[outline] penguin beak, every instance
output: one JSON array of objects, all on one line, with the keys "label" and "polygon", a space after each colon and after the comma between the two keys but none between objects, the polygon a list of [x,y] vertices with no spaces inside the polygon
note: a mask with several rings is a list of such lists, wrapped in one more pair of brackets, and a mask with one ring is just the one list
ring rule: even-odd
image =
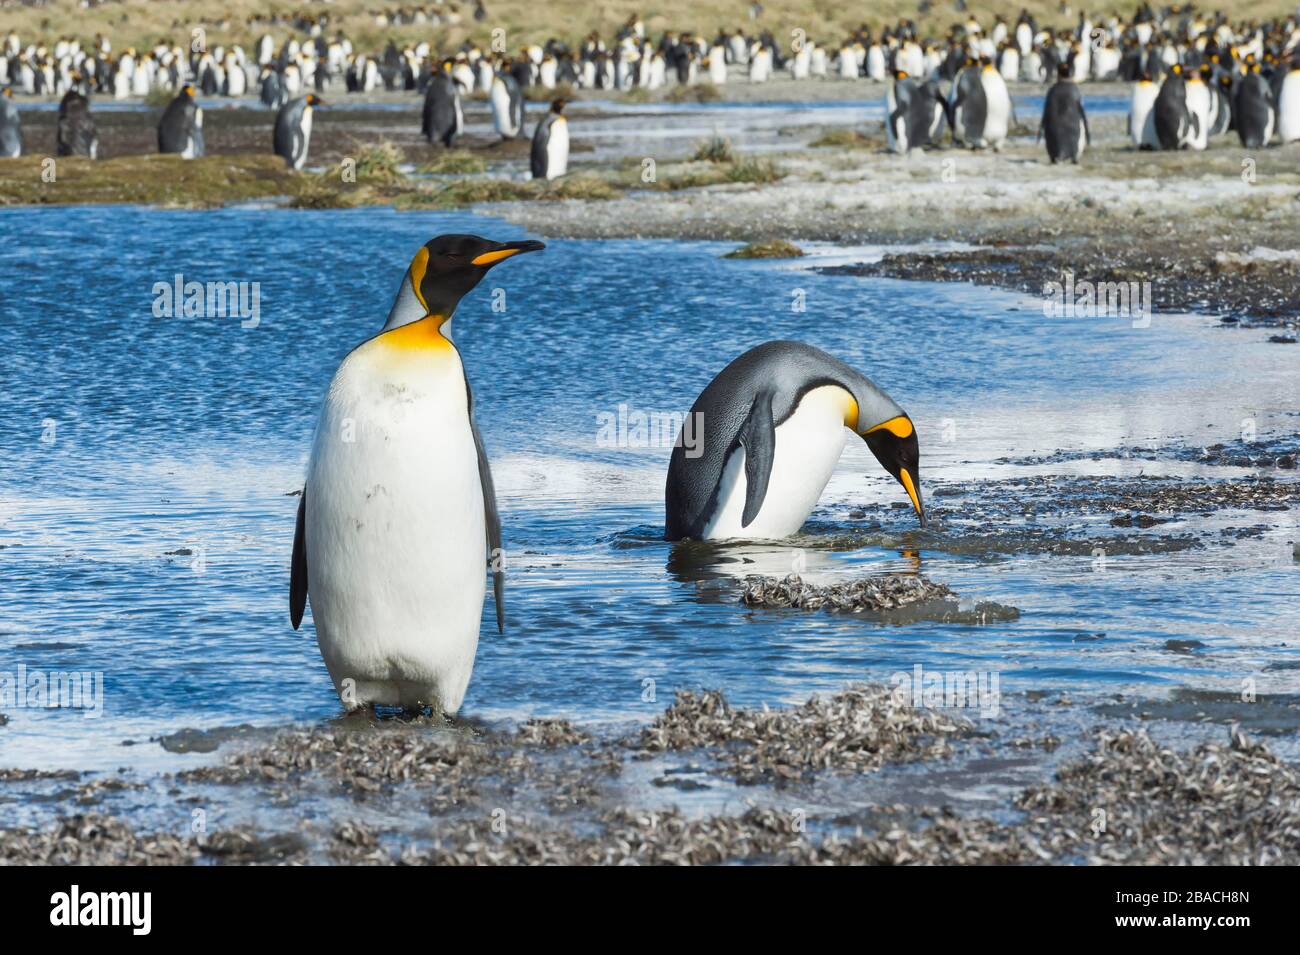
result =
[{"label": "penguin beak", "polygon": [[919,446],[915,429],[910,419],[905,416],[898,416],[871,428],[861,436],[884,469],[895,477],[906,491],[918,517],[921,528],[926,526],[919,476]]},{"label": "penguin beak", "polygon": [[918,516],[919,524],[923,529],[926,525],[926,520],[922,502],[918,476],[914,476],[911,469],[905,466],[900,467],[898,477],[908,494]]},{"label": "penguin beak", "polygon": [[545,248],[544,243],[534,240],[525,240],[516,242],[498,243],[493,248],[478,255],[471,261],[474,266],[491,267],[508,258],[521,253],[539,251]]}]

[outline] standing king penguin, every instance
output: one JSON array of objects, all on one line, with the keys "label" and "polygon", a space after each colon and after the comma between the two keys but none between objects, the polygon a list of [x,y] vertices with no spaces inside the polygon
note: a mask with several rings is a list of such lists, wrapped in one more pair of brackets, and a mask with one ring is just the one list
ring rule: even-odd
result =
[{"label": "standing king penguin", "polygon": [[22,139],[19,113],[12,100],[12,89],[7,86],[0,90],[0,158],[19,158],[22,153]]},{"label": "standing king penguin", "polygon": [[490,105],[495,131],[505,139],[513,139],[522,136],[524,127],[524,109],[521,88],[515,77],[508,73],[496,73],[489,94]]},{"label": "standing king penguin", "polygon": [[64,96],[59,104],[56,139],[56,156],[78,156],[97,160],[99,140],[96,124],[91,116],[88,97],[72,88]]},{"label": "standing king penguin", "polygon": [[185,159],[205,157],[205,147],[202,129],[203,113],[196,101],[194,87],[186,84],[170,102],[161,116],[158,127],[158,145],[160,154],[179,154]]},{"label": "standing king penguin", "polygon": [[448,716],[459,710],[472,670],[477,646],[488,562],[492,560],[497,624],[504,628],[500,525],[488,459],[474,419],[472,396],[458,352],[447,334],[457,304],[498,262],[544,247],[537,241],[499,243],[469,235],[443,235],[427,242],[411,260],[383,330],[347,354],[329,385],[318,422],[298,513],[291,563],[290,616],[294,629],[300,626],[309,591],[319,647],[342,702],[350,709],[370,704],[436,708]]},{"label": "standing king penguin", "polygon": [[440,143],[445,147],[451,147],[456,137],[463,132],[464,124],[458,84],[451,72],[451,61],[447,61],[431,77],[425,95],[422,111],[422,135],[430,144]]},{"label": "standing king penguin", "polygon": [[307,159],[312,128],[312,115],[315,107],[327,105],[313,93],[288,102],[278,110],[273,133],[273,151],[286,161],[289,168],[302,171]]},{"label": "standing king penguin", "polygon": [[715,377],[695,401],[687,420],[701,426],[699,455],[687,454],[686,442],[678,440],[671,456],[666,489],[666,539],[782,538],[798,532],[828,483],[845,443],[845,426],[861,436],[883,467],[903,485],[924,527],[919,470],[919,449],[913,422],[896,402],[865,376],[825,352],[801,342],[777,341],[760,345],[735,359]]},{"label": "standing king penguin", "polygon": [[1236,129],[1242,145],[1248,148],[1260,148],[1268,145],[1276,128],[1277,112],[1274,97],[1267,81],[1262,74],[1258,63],[1252,63],[1238,85],[1233,109],[1236,119]]},{"label": "standing king penguin", "polygon": [[566,175],[570,144],[567,121],[563,114],[566,102],[563,98],[558,98],[552,102],[549,112],[538,124],[533,137],[530,158],[532,178],[550,180]]},{"label": "standing king penguin", "polygon": [[1199,118],[1189,107],[1187,85],[1181,66],[1174,63],[1162,84],[1153,106],[1154,126],[1161,149],[1170,150],[1181,149],[1191,145],[1199,133]]},{"label": "standing king penguin", "polygon": [[1077,164],[1090,140],[1087,118],[1078,86],[1071,77],[1070,68],[1064,63],[1058,67],[1058,81],[1050,88],[1046,97],[1039,132],[1045,139],[1047,151],[1052,165],[1065,159]]}]

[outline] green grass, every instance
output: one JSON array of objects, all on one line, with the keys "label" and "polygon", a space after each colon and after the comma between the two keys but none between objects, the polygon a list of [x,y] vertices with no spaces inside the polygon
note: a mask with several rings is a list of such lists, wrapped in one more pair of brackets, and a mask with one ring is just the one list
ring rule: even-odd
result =
[{"label": "green grass", "polygon": [[417,167],[418,172],[431,175],[467,175],[486,172],[488,164],[486,160],[465,150],[448,150],[434,154],[433,158]]},{"label": "green grass", "polygon": [[716,86],[710,83],[700,83],[693,85],[675,85],[664,98],[671,103],[708,103],[721,100],[723,96]]},{"label": "green grass", "polygon": [[729,139],[714,135],[711,139],[703,141],[697,144],[692,157],[693,161],[704,161],[716,163],[728,163],[733,161],[734,156],[731,144]]},{"label": "green grass", "polygon": [[805,255],[802,249],[790,242],[783,240],[768,240],[749,244],[724,255],[723,258],[732,259],[785,259],[801,257]]},{"label": "green grass", "polygon": [[771,161],[766,159],[746,159],[737,160],[731,164],[727,170],[727,177],[730,182],[765,184],[773,183],[783,178],[785,173]]}]

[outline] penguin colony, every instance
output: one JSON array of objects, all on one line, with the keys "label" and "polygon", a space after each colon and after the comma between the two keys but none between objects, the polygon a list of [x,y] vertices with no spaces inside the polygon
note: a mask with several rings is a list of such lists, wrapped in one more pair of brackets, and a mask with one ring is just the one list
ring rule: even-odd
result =
[{"label": "penguin colony", "polygon": [[[400,48],[391,39],[381,54],[359,52],[340,29],[330,37],[329,16],[291,18],[299,33],[277,47],[269,32],[258,38],[250,55],[238,44],[194,52],[166,40],[145,51],[129,48],[117,54],[103,35],[86,45],[73,38],[26,45],[11,31],[0,46],[0,85],[23,95],[63,95],[70,133],[59,138],[60,155],[95,155],[98,146],[87,95],[142,96],[158,89],[177,92],[159,129],[160,150],[190,157],[203,155],[202,115],[195,98],[255,95],[277,114],[273,147],[293,168],[303,168],[312,112],[324,92],[416,91],[423,96],[422,131],[430,142],[450,146],[464,129],[461,96],[486,92],[495,129],[506,140],[525,136],[523,91],[531,87],[624,90],[704,83],[725,84],[742,71],[753,84],[783,75],[794,80],[863,80],[886,84],[888,146],[899,153],[937,143],[946,124],[955,143],[974,148],[1000,148],[1016,121],[1007,82],[1053,83],[1039,128],[1052,161],[1078,161],[1090,140],[1078,84],[1089,80],[1131,82],[1128,137],[1138,149],[1206,149],[1211,137],[1234,131],[1248,148],[1300,139],[1300,20],[1236,21],[1186,8],[1141,6],[1129,21],[1081,14],[1073,28],[1049,30],[1024,11],[1014,24],[999,16],[986,28],[975,16],[952,26],[942,39],[922,37],[909,19],[875,32],[865,24],[838,43],[779,41],[771,31],[720,30],[712,39],[668,30],[654,41],[634,14],[609,42],[593,32],[574,45],[555,38],[504,56],[467,42],[448,54],[435,51],[427,40]],[[562,109],[548,113],[535,134],[533,167],[539,147],[566,154],[553,168],[567,166],[567,131],[553,145],[538,147],[535,136],[553,133]],[[442,23],[442,13],[377,14],[379,27]],[[0,106],[0,139],[22,146],[16,111]],[[480,4],[474,19],[487,18]]]}]

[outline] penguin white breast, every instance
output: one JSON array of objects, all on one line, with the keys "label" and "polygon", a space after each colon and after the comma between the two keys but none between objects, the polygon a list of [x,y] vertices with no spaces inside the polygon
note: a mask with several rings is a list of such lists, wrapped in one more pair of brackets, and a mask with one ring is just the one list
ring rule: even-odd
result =
[{"label": "penguin white breast", "polygon": [[762,508],[748,527],[741,527],[747,488],[744,449],[739,447],[727,459],[719,485],[717,508],[704,528],[703,537],[717,539],[742,538],[782,538],[797,533],[813,509],[830,479],[846,441],[845,416],[847,394],[841,388],[824,386],[812,390],[804,396],[791,416],[776,427],[774,460]]},{"label": "penguin white breast", "polygon": [[547,142],[547,156],[546,179],[553,179],[566,174],[569,151],[569,136],[567,128],[567,121],[561,116],[552,123]]},{"label": "penguin white breast", "polygon": [[483,501],[461,361],[451,344],[403,346],[414,339],[411,325],[374,338],[346,358],[331,383],[318,425],[307,476],[306,545],[310,603],[322,654],[337,688],[352,679],[358,705],[369,702],[410,706],[440,702],[447,713],[458,710],[472,670],[485,591],[486,547]]}]

